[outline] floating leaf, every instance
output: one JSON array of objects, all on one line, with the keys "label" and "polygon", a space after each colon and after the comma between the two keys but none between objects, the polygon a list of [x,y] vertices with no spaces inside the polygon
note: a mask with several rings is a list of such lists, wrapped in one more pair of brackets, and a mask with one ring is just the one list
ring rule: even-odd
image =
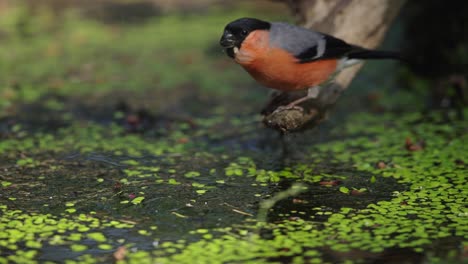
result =
[{"label": "floating leaf", "polygon": [[343,186],[342,185],[339,189],[339,191],[343,193],[348,194],[350,193],[350,191],[347,187]]},{"label": "floating leaf", "polygon": [[142,203],[142,201],[146,198],[142,196],[139,197],[137,197],[132,200],[131,201],[132,204],[137,205]]}]

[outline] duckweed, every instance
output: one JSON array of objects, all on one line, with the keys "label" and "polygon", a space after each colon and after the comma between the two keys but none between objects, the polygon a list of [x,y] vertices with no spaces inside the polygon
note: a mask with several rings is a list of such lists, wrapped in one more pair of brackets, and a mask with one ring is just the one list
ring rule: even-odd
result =
[{"label": "duckweed", "polygon": [[[78,252],[82,252],[88,250],[88,245],[82,244],[83,233],[93,230],[106,230],[110,228],[119,228],[128,229],[133,227],[133,225],[115,221],[100,220],[92,216],[83,214],[72,217],[63,216],[62,218],[51,214],[27,213],[20,210],[14,210],[10,209],[6,206],[2,205],[0,208],[1,212],[0,217],[0,249],[0,262],[36,263],[36,257],[38,253],[48,247],[55,246],[69,246],[71,251]],[[110,241],[100,232],[90,232],[86,236],[94,240],[101,242]],[[4,254],[11,251],[15,251],[15,254]]]},{"label": "duckweed", "polygon": [[[371,137],[371,143],[362,144],[365,139],[357,137],[353,140],[329,142],[311,147],[311,156],[324,155],[319,153],[328,153],[340,162],[352,162],[357,171],[373,173],[367,184],[376,184],[384,177],[393,177],[407,187],[402,191],[394,191],[388,199],[373,203],[361,209],[344,207],[336,211],[311,211],[307,214],[326,215],[330,216],[323,222],[310,221],[305,218],[284,219],[277,223],[271,223],[257,227],[246,223],[244,227],[250,230],[239,230],[236,236],[231,229],[220,230],[222,235],[201,240],[184,246],[181,252],[173,254],[166,258],[159,258],[153,255],[158,262],[165,263],[177,262],[184,263],[214,259],[224,262],[243,262],[280,259],[290,262],[314,262],[333,261],[320,253],[325,247],[337,252],[347,252],[355,250],[363,250],[375,254],[393,248],[408,248],[417,253],[430,251],[434,243],[449,238],[457,245],[461,245],[468,236],[468,219],[466,215],[466,203],[467,191],[464,184],[467,179],[466,167],[456,160],[466,160],[468,151],[462,142],[468,140],[466,133],[462,133],[464,124],[456,121],[449,130],[446,126],[442,132],[437,126],[431,126],[420,117],[388,116],[385,122],[393,128],[381,131],[377,128],[382,122],[382,117],[367,115],[360,115],[347,121],[346,132],[350,136],[369,131],[379,131]],[[408,132],[418,138],[423,136],[428,146],[420,152],[409,152],[403,145]],[[379,192],[371,185],[364,188],[355,188],[339,187],[336,191],[349,194],[354,190],[361,192]],[[373,166],[380,160],[386,160],[389,165],[383,169]],[[238,168],[239,161],[228,164],[229,169]],[[351,151],[352,155],[340,156],[342,149]],[[268,239],[262,237],[265,232],[272,232]],[[442,252],[438,252],[442,258],[451,258]],[[249,161],[249,167],[252,171],[256,165]],[[357,254],[355,260],[365,260]],[[274,208],[268,215],[276,213]]]}]

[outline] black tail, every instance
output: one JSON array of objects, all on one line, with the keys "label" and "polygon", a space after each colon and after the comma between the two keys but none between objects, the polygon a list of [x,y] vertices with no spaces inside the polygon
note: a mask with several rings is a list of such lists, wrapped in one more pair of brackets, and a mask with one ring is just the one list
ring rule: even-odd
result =
[{"label": "black tail", "polygon": [[393,59],[402,61],[407,62],[408,60],[404,57],[401,54],[401,53],[389,51],[369,50],[367,49],[359,48],[347,54],[347,57],[351,59]]}]

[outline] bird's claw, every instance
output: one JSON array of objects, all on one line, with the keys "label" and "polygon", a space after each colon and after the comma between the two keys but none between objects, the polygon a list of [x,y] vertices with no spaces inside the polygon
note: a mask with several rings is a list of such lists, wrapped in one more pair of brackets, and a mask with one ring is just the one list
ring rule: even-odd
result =
[{"label": "bird's claw", "polygon": [[302,107],[295,105],[286,105],[284,106],[280,106],[273,112],[278,112],[290,110],[297,110],[301,112],[305,111],[304,110]]}]

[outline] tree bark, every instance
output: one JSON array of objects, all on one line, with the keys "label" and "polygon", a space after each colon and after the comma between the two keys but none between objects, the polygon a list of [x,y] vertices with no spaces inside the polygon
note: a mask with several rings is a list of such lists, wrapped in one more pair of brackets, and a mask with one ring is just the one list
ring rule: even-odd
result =
[{"label": "tree bark", "polygon": [[[281,0],[288,4],[301,26],[332,35],[342,39],[349,43],[372,49],[377,47],[383,39],[389,27],[406,0]],[[266,125],[284,132],[295,131],[316,126],[326,118],[330,109],[336,102],[341,94],[347,87],[362,66],[361,64],[343,70],[332,84],[322,89],[318,97],[301,105],[304,111],[293,109],[278,109],[278,107],[286,104],[306,94],[305,91],[290,93],[276,93],[262,111]]]}]

